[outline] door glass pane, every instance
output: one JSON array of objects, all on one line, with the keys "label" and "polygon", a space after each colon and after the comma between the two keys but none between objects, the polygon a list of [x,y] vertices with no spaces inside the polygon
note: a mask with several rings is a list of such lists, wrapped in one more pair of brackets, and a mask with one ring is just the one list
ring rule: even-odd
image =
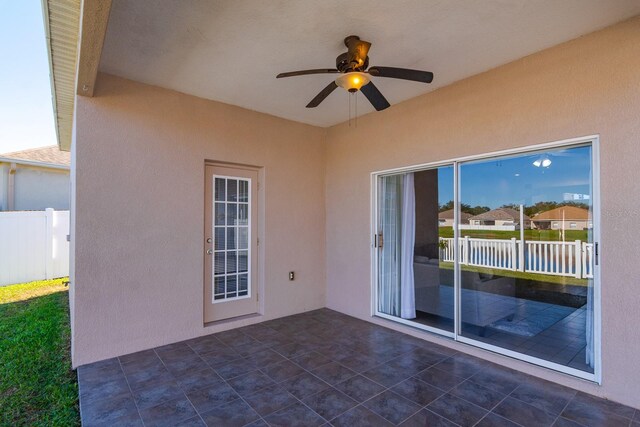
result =
[{"label": "door glass pane", "polygon": [[[250,225],[249,212],[249,195],[250,187],[248,179],[214,177],[214,240],[213,244],[214,252],[213,261],[214,281],[213,286],[214,302],[221,302],[231,298],[248,297],[250,285],[248,272],[249,266],[249,229]],[[238,271],[244,274],[237,275]],[[242,286],[239,290],[238,285]]]},{"label": "door glass pane", "polygon": [[593,194],[591,146],[578,146],[462,163],[459,167],[460,196],[459,233],[461,280],[461,334],[482,342],[584,371],[593,373]]},{"label": "door glass pane", "polygon": [[454,282],[452,249],[453,225],[453,166],[445,166],[424,171],[381,177],[379,183],[379,230],[383,246],[378,248],[378,286],[378,308],[380,312],[448,331],[454,331]]},{"label": "door glass pane", "polygon": [[240,180],[239,183],[238,201],[241,202],[248,202],[249,196],[249,182],[245,180]]},{"label": "door glass pane", "polygon": [[215,227],[214,242],[214,249],[217,250],[224,250],[225,248],[225,228],[223,227]]},{"label": "door glass pane", "polygon": [[214,200],[217,201],[225,201],[226,197],[225,195],[226,193],[225,188],[226,190],[226,180],[223,178],[215,178],[215,195]]},{"label": "door glass pane", "polygon": [[235,202],[237,201],[238,181],[234,179],[228,179],[227,182],[227,201],[231,202]]},{"label": "door glass pane", "polygon": [[248,247],[248,227],[239,227],[238,230],[237,241],[237,245],[238,249],[247,249]]},{"label": "door glass pane", "polygon": [[225,204],[223,203],[215,203],[215,209],[214,216],[215,214],[214,224],[217,225],[224,225],[226,216],[225,215]]}]

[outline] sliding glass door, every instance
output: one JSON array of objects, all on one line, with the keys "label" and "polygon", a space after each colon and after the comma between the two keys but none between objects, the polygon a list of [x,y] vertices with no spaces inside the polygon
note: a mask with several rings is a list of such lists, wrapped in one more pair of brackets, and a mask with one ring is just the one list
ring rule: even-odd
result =
[{"label": "sliding glass door", "polygon": [[[378,312],[384,314],[418,323],[427,327],[454,333],[454,274],[453,265],[446,265],[441,262],[448,249],[441,239],[453,236],[452,229],[454,219],[453,200],[453,165],[412,172],[379,177],[379,224],[377,236],[378,278]],[[441,224],[442,209],[446,209],[447,218]]]},{"label": "sliding glass door", "polygon": [[377,206],[375,230],[376,284],[376,314],[448,336],[464,342],[594,380],[597,356],[597,297],[596,286],[598,255],[596,209],[594,141],[586,141],[578,144],[551,146],[541,149],[456,161],[449,165],[377,175]]}]

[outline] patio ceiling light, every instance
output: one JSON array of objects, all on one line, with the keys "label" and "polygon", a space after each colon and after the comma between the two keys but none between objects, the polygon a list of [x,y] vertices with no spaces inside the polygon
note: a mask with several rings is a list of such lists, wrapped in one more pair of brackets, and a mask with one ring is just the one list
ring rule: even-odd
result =
[{"label": "patio ceiling light", "polygon": [[335,82],[338,86],[343,88],[350,92],[357,92],[363,86],[369,83],[370,79],[368,75],[364,73],[360,72],[349,72],[336,78]]}]

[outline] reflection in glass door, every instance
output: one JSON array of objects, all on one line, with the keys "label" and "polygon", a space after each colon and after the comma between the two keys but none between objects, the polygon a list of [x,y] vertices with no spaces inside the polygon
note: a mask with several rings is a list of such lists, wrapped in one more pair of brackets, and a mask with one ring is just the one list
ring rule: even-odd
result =
[{"label": "reflection in glass door", "polygon": [[460,199],[458,229],[460,253],[461,316],[460,335],[480,342],[590,373],[594,373],[594,356],[593,335],[594,262],[592,150],[589,145],[478,160],[459,164]]},{"label": "reflection in glass door", "polygon": [[583,143],[455,162],[450,165],[377,176],[377,200],[375,248],[376,266],[376,315],[388,318],[446,335],[461,341],[586,378],[597,379],[597,299],[596,284],[598,259],[595,180],[593,141]]}]

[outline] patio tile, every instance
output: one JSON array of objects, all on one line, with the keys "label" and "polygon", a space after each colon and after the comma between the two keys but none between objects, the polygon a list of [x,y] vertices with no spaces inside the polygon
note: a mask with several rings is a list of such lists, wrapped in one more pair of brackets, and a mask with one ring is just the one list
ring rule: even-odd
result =
[{"label": "patio tile", "polygon": [[499,392],[492,390],[470,381],[466,381],[449,391],[450,393],[485,409],[490,410],[503,400],[507,396]]},{"label": "patio tile", "polygon": [[330,387],[328,384],[308,372],[302,374],[284,381],[281,385],[285,389],[299,399],[304,397],[324,390]]},{"label": "patio tile", "polygon": [[309,370],[314,369],[330,362],[332,360],[317,352],[313,351],[292,359],[291,360],[303,368]]},{"label": "patio tile", "polygon": [[164,360],[164,363],[167,370],[173,374],[178,374],[190,371],[202,370],[209,367],[196,353],[194,353],[181,357],[169,360]]},{"label": "patio tile", "polygon": [[357,402],[335,388],[331,388],[307,397],[303,399],[303,402],[317,413],[327,420],[330,420],[350,409],[358,404]]},{"label": "patio tile", "polygon": [[200,413],[207,412],[221,405],[232,401],[241,397],[225,382],[221,382],[215,385],[188,393],[187,396],[195,408]]},{"label": "patio tile", "polygon": [[197,415],[195,410],[189,400],[186,398],[176,399],[139,411],[145,425],[146,426],[171,426],[179,422],[193,417]]},{"label": "patio tile", "polygon": [[336,385],[335,388],[341,391],[358,402],[362,402],[380,393],[385,390],[385,387],[361,375],[357,375],[348,379],[347,380]]},{"label": "patio tile", "polygon": [[256,412],[262,416],[265,416],[284,408],[298,401],[293,395],[278,385],[274,385],[265,388],[255,393],[248,395],[244,399]]},{"label": "patio tile", "polygon": [[293,358],[310,352],[316,349],[310,345],[293,342],[289,344],[279,345],[272,347],[272,349],[287,358]]},{"label": "patio tile", "polygon": [[275,384],[271,379],[261,372],[256,370],[242,376],[235,377],[227,381],[232,388],[239,394],[242,396],[252,394],[264,388]]},{"label": "patio tile", "polygon": [[461,355],[457,355],[440,362],[433,367],[444,371],[456,376],[461,377],[466,379],[479,372],[483,369],[483,364],[479,361]]},{"label": "patio tile", "polygon": [[120,363],[124,365],[131,363],[139,364],[143,364],[151,362],[155,362],[159,359],[157,355],[153,349],[145,350],[139,352],[133,353],[119,357]]},{"label": "patio tile", "polygon": [[128,394],[109,399],[98,399],[90,402],[86,402],[81,399],[80,404],[80,408],[83,424],[90,425],[107,425],[114,422],[116,419],[125,417],[129,418],[137,415],[138,411],[136,407],[132,395]]},{"label": "patio tile", "polygon": [[427,409],[423,409],[402,423],[399,427],[453,427],[458,426],[450,421],[432,412]]},{"label": "patio tile", "polygon": [[79,387],[80,398],[86,402],[97,399],[107,399],[117,397],[126,394],[130,394],[130,389],[124,374],[120,373],[120,375],[113,377],[109,377],[110,381],[99,383],[93,385],[82,382],[82,386]]},{"label": "patio tile", "polygon": [[207,368],[197,371],[189,371],[173,375],[179,385],[186,393],[199,389],[214,385],[223,381],[211,368]]},{"label": "patio tile", "polygon": [[473,425],[486,415],[487,411],[471,403],[450,394],[445,394],[427,406],[428,409],[445,418],[464,427]]},{"label": "patio tile", "polygon": [[173,379],[173,377],[165,367],[161,364],[153,364],[155,365],[132,371],[126,374],[127,380],[132,390],[135,391],[153,384],[159,384],[164,383]]},{"label": "patio tile", "polygon": [[114,426],[123,427],[144,427],[142,420],[138,412],[131,412],[117,418],[113,419],[103,422],[94,422],[90,420],[86,422],[83,421],[82,426],[85,427],[110,427]]},{"label": "patio tile", "polygon": [[582,392],[578,392],[575,397],[575,402],[582,403],[602,410],[608,412],[631,419],[634,417],[635,409],[615,402],[587,394]]},{"label": "patio tile", "polygon": [[239,376],[246,374],[251,371],[255,370],[256,368],[254,364],[248,361],[243,359],[239,359],[220,366],[214,368],[214,371],[224,379],[227,380]]},{"label": "patio tile", "polygon": [[222,342],[212,335],[208,335],[190,340],[186,342],[189,347],[194,351],[199,354],[207,353],[218,349],[222,347],[226,347]]},{"label": "patio tile", "polygon": [[236,351],[230,348],[225,346],[206,353],[201,354],[200,357],[209,365],[213,368],[217,367],[242,358]]},{"label": "patio tile", "polygon": [[[558,417],[558,419],[554,422],[553,427],[585,427],[575,422],[562,417]],[[632,422],[632,427],[634,427]]]},{"label": "patio tile", "polygon": [[284,361],[272,364],[260,370],[263,372],[273,380],[276,382],[281,382],[287,379],[297,375],[301,374],[306,371],[299,366],[289,360],[282,360]]},{"label": "patio tile", "polygon": [[386,387],[390,387],[403,381],[413,375],[412,372],[408,371],[404,368],[391,366],[387,364],[383,364],[361,373],[366,377]]},{"label": "patio tile", "polygon": [[475,425],[477,427],[519,427],[519,425],[500,416],[494,413],[488,413],[484,418]]},{"label": "patio tile", "polygon": [[340,362],[343,365],[357,373],[361,373],[377,366],[385,361],[373,356],[366,356],[366,355],[354,352],[351,356],[341,359]]},{"label": "patio tile", "polygon": [[276,363],[286,360],[283,356],[271,349],[265,349],[267,350],[258,351],[245,359],[252,363],[257,367],[261,369]]},{"label": "patio tile", "polygon": [[299,401],[289,406],[271,414],[265,417],[265,421],[272,427],[313,427],[325,424],[325,419]]},{"label": "patio tile", "polygon": [[380,394],[363,403],[364,406],[396,425],[402,422],[410,417],[421,409],[420,406],[397,394],[390,390],[388,390]]},{"label": "patio tile", "polygon": [[589,404],[582,399],[575,398],[573,401],[571,401],[561,414],[562,417],[586,426],[593,427],[605,426],[609,427],[626,426],[630,425],[630,419],[623,416],[617,413],[610,412],[604,409],[603,406],[609,408],[611,407],[606,405],[598,406]]},{"label": "patio tile", "polygon": [[444,394],[444,391],[430,385],[416,378],[410,378],[394,386],[391,390],[404,397],[422,406],[426,406],[427,405]]},{"label": "patio tile", "polygon": [[220,406],[211,411],[200,415],[208,427],[219,427],[223,426],[228,427],[239,427],[244,426],[259,419],[259,415],[245,402],[241,398]]},{"label": "patio tile", "polygon": [[175,427],[205,427],[206,425],[202,420],[200,416],[198,415],[196,416],[183,421],[181,421],[175,424]]},{"label": "patio tile", "polygon": [[554,415],[559,415],[568,403],[575,395],[576,391],[557,384],[542,380],[533,380],[519,386],[512,392],[510,396],[536,407]]},{"label": "patio tile", "polygon": [[103,384],[116,380],[122,377],[123,373],[119,360],[114,358],[104,361],[78,367],[77,372],[79,381],[80,381],[84,384],[91,386]]},{"label": "patio tile", "polygon": [[360,405],[355,407],[332,420],[331,421],[331,425],[337,427],[372,427],[370,426],[383,427],[392,426],[395,425],[365,407]]},{"label": "patio tile", "polygon": [[493,367],[485,368],[470,378],[470,380],[486,387],[504,394],[509,394],[515,390],[523,381],[522,375],[516,372],[505,368],[499,368],[491,366]]},{"label": "patio tile", "polygon": [[140,410],[155,406],[166,401],[173,400],[186,397],[180,388],[177,383],[173,381],[171,381],[157,385],[153,385],[142,388],[133,393],[133,396],[137,406]]},{"label": "patio tile", "polygon": [[495,413],[503,417],[516,423],[533,427],[538,426],[549,426],[555,421],[556,417],[542,410],[513,398],[508,397],[498,405],[493,411]]},{"label": "patio tile", "polygon": [[456,386],[464,381],[464,378],[458,377],[433,367],[424,371],[416,376],[417,378],[443,390],[447,391]]},{"label": "patio tile", "polygon": [[356,375],[356,372],[353,371],[337,362],[332,362],[322,366],[311,371],[311,373],[317,376],[324,381],[331,385],[335,385],[348,379]]}]

